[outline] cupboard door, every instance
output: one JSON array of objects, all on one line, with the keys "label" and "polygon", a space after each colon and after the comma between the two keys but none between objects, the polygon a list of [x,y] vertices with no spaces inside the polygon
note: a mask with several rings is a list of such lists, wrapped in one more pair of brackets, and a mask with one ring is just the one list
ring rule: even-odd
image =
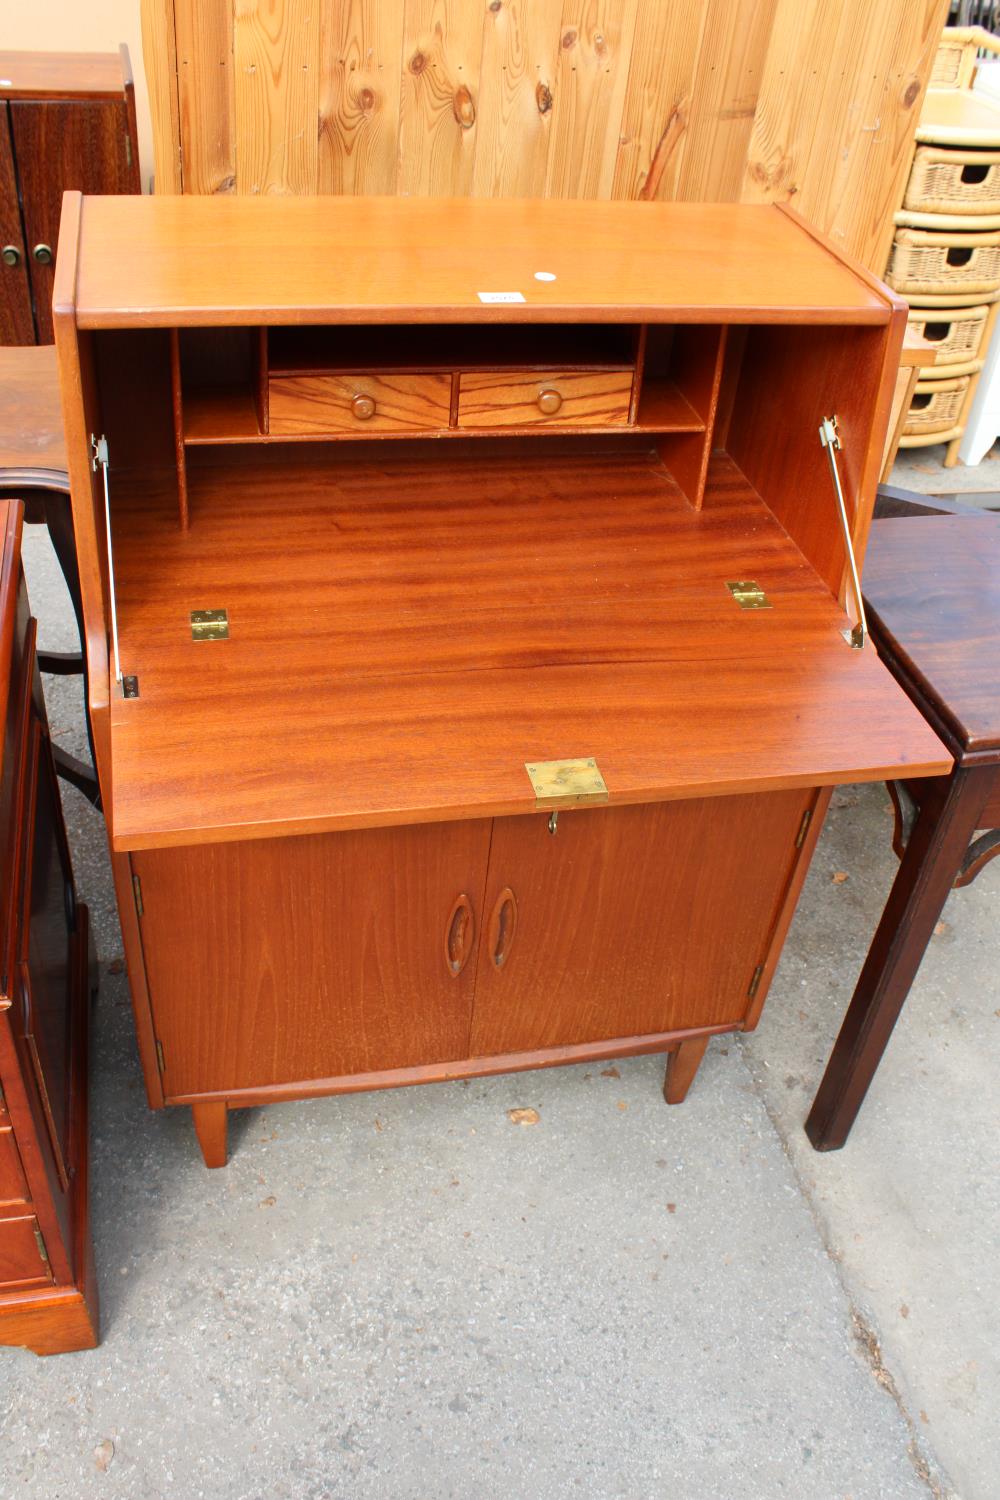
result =
[{"label": "cupboard door", "polygon": [[474,1009],[472,1056],[487,1056],[705,1026],[738,1024],[747,1012],[754,971],[763,961],[797,855],[796,838],[814,792],[800,790],[618,808],[562,810],[553,835],[546,813],[495,820]]},{"label": "cupboard door", "polygon": [[475,821],[145,851],[131,856],[141,895],[141,932],[155,1032],[163,1050],[163,1083],[168,1099],[456,1060],[468,1056],[478,923],[486,874],[491,822]]},{"label": "cupboard door", "polygon": [[123,99],[96,101],[19,101],[10,104],[11,131],[24,212],[24,234],[39,343],[53,342],[51,307],[55,257],[63,194],[67,190],[104,194],[135,192],[127,110]]},{"label": "cupboard door", "polygon": [[35,330],[32,314],[27,262],[23,240],[16,178],[11,147],[9,105],[4,102],[0,104],[0,253],[0,345],[34,344]]}]

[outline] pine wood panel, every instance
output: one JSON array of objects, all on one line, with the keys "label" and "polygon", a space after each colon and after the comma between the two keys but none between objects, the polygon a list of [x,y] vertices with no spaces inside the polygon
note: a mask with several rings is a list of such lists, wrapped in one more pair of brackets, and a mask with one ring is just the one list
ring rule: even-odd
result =
[{"label": "pine wood panel", "polygon": [[908,160],[908,148],[948,0],[843,0],[836,5],[802,5],[799,0],[329,0],[142,0],[147,68],[153,107],[158,187],[189,192],[264,191],[504,196],[631,197],[717,201],[788,199],[867,264],[881,270]]},{"label": "pine wood panel", "polygon": [[612,193],[617,198],[673,199],[676,195],[681,153],[678,149],[686,133],[693,103],[695,70],[709,11],[703,0],[677,0],[670,6],[659,0],[638,0],[631,66],[622,117]]},{"label": "pine wood panel", "polygon": [[478,128],[479,133],[474,176],[474,191],[481,196],[544,197],[552,129],[554,88],[559,57],[563,0],[507,0],[499,6],[488,5],[484,28]]},{"label": "pine wood panel", "polygon": [[484,7],[464,0],[405,0],[400,113],[398,191],[405,194],[437,196],[468,193],[472,189],[477,137],[477,107]]},{"label": "pine wood panel", "polygon": [[[764,962],[770,934],[797,854],[795,839],[812,792],[794,791],[728,799],[723,818],[717,802],[696,801],[614,809],[562,810],[554,837],[544,814],[495,821],[485,908],[489,913],[508,887],[517,903],[517,926],[506,943],[486,920],[481,927],[471,1055],[481,1056],[701,1026],[739,1025],[748,1012],[754,967]],[[752,849],[752,878],[745,860]]]},{"label": "pine wood panel", "polygon": [[913,135],[923,89],[940,37],[942,18],[938,0],[884,0],[878,5],[803,5],[800,0],[780,0],[750,140],[742,197],[746,201],[789,200],[837,243],[856,253],[861,246],[867,263],[881,271],[892,238],[892,214],[899,205],[911,163]]},{"label": "pine wood panel", "polygon": [[610,196],[616,155],[614,145],[619,131],[627,85],[637,0],[565,0],[561,23],[553,102],[553,118],[545,196],[564,198],[605,198]]},{"label": "pine wood panel", "polygon": [[184,189],[178,111],[178,69],[174,17],[170,5],[143,3],[141,9],[142,45],[152,123],[155,191],[163,193],[179,193]]},{"label": "pine wood panel", "polygon": [[319,9],[313,0],[236,0],[233,44],[234,124],[238,146],[236,157],[236,191],[243,193],[315,193],[318,177],[319,56]]},{"label": "pine wood panel", "polygon": [[[229,193],[235,190],[237,144],[233,68],[234,23],[233,6],[220,0],[172,0],[177,74],[177,111],[182,179],[185,193]],[[153,115],[154,138],[165,117],[160,107]],[[151,26],[144,33],[144,40],[157,34]],[[162,160],[166,150],[157,146],[157,158]]]},{"label": "pine wood panel", "polygon": [[343,0],[338,4],[323,4],[320,8],[318,186],[320,193],[375,193],[392,191],[396,178],[401,80],[400,64],[404,13],[396,0]]},{"label": "pine wood panel", "polygon": [[[739,201],[750,135],[756,110],[759,87],[772,36],[776,0],[705,0],[704,26],[693,86],[693,97],[677,182],[676,197],[690,201]],[[797,87],[796,80],[788,80],[791,87]],[[866,0],[848,0],[852,5]]]}]

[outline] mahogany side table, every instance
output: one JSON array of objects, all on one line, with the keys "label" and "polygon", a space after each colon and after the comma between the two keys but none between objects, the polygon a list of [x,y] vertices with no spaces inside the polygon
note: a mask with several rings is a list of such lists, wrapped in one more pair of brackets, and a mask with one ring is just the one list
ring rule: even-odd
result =
[{"label": "mahogany side table", "polygon": [[[21,347],[0,347],[0,499],[22,499],[25,523],[46,525],[67,586],[82,642],[83,638],[82,604],[72,518],[55,347],[30,345]],[[78,788],[94,806],[100,808],[100,795],[95,770],[60,747],[52,747],[58,774]],[[40,671],[62,675],[83,675],[86,706],[86,665],[83,651],[70,653],[38,652]],[[88,737],[91,729],[87,713]]]},{"label": "mahogany side table", "polygon": [[887,1044],[951,888],[968,884],[1000,850],[1000,516],[941,506],[942,514],[920,505],[922,513],[874,521],[863,578],[872,636],[882,659],[956,757],[951,775],[897,783],[891,788],[897,812],[895,844],[901,864],[805,1128],[816,1150],[834,1150],[844,1145]]}]

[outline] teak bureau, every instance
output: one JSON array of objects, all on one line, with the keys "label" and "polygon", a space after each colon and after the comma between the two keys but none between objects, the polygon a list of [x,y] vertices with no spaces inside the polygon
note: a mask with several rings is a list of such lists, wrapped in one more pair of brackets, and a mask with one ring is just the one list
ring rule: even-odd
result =
[{"label": "teak bureau", "polygon": [[[905,318],[902,303],[778,207],[394,199],[88,198],[66,195],[54,305],[87,633],[94,734],[149,1102],[191,1105],[206,1163],[224,1163],[229,1107],[651,1051],[668,1053],[667,1099],[682,1099],[710,1035],[756,1025],[833,783],[945,772],[951,759],[844,610],[852,595],[847,533],[861,563]],[[844,489],[843,524],[831,462]]]}]

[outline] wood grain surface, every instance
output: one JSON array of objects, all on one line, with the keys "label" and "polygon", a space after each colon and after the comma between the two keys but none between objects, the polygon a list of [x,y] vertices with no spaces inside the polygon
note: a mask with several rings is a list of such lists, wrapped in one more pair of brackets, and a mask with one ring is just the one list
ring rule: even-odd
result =
[{"label": "wood grain surface", "polygon": [[[446,960],[446,939],[456,898],[465,893],[478,920],[486,877],[491,823],[477,820],[413,828],[154,851],[132,856],[143,894],[142,933],[153,1018],[164,1056],[163,1080],[166,1097],[459,1059],[468,1056],[475,965],[453,974]],[[178,939],[200,978],[191,986],[187,966],[175,962]]]},{"label": "wood grain surface", "polygon": [[161,191],[315,192],[728,201],[790,201],[866,263],[880,272],[909,163],[909,148],[948,0],[843,0],[835,5],[804,5],[795,0],[518,0],[476,4],[458,0],[260,0],[141,0]]},{"label": "wood grain surface", "polygon": [[12,266],[0,262],[0,340],[5,345],[33,344],[35,337],[29,277],[29,248],[25,244],[10,131],[10,106],[3,100],[0,104],[0,246],[17,254],[17,263]]},{"label": "wood grain surface", "polygon": [[966,752],[1000,752],[1000,516],[984,515],[881,519],[873,524],[864,578],[865,597],[886,646],[922,694],[933,704]]},{"label": "wood grain surface", "polygon": [[[458,426],[486,428],[541,425],[599,426],[625,425],[628,419],[633,377],[631,369],[622,372],[603,373],[554,371],[523,373],[505,371],[489,374],[466,374],[459,377]],[[558,395],[560,404],[554,412],[547,412],[538,404],[543,393]]]},{"label": "wood grain surface", "polygon": [[[116,849],[530,810],[534,801],[524,762],[595,754],[616,803],[866,779],[949,767],[943,748],[870,651],[851,651],[839,634],[845,616],[731,462],[715,458],[702,511],[692,511],[655,454],[618,451],[511,456],[462,454],[456,441],[439,460],[425,451],[329,464],[302,449],[274,464],[189,463],[191,532],[178,533],[173,475],[120,472],[115,479],[116,560],[123,667],[139,677],[140,697],[113,700],[113,838]],[[230,640],[195,644],[187,623],[191,608],[229,610]],[[724,582],[757,577],[775,603],[771,611],[742,612]]]},{"label": "wood grain surface", "polygon": [[[77,326],[400,322],[493,323],[595,321],[885,323],[889,317],[889,294],[865,283],[777,207],[463,198],[446,200],[356,197],[345,199],[138,196],[84,199],[76,292]],[[523,300],[484,301],[479,294],[513,294]],[[539,270],[555,279],[537,280]]]},{"label": "wood grain surface", "polygon": [[19,347],[0,347],[0,468],[42,468],[65,472],[67,468],[66,446],[63,432],[56,351],[52,345]]},{"label": "wood grain surface", "polygon": [[[448,426],[452,382],[449,374],[388,374],[378,375],[275,376],[269,383],[269,430],[272,435],[312,434],[344,430],[362,438],[369,431],[420,431]],[[374,403],[374,411],[362,419],[356,415],[352,404],[360,396]]]},{"label": "wood grain surface", "polygon": [[[700,1026],[739,1025],[748,1011],[754,968],[762,962],[787,878],[797,856],[795,840],[811,791],[728,798],[721,815],[719,802],[698,800],[641,807],[562,810],[553,836],[543,815],[498,819],[494,827],[486,899],[487,911],[498,890],[509,883],[517,899],[518,926],[502,966],[495,963],[493,937],[484,923],[480,944],[471,1053],[480,1056]],[[747,880],[746,850],[753,849],[753,880]]]}]

